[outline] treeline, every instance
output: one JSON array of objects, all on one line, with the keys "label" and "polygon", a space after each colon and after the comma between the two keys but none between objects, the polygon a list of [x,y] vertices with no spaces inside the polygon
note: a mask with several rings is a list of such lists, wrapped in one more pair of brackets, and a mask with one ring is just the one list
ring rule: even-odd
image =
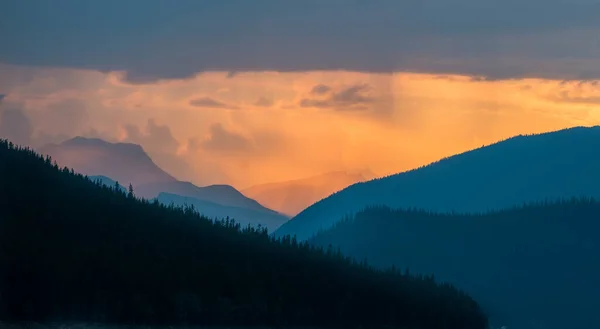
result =
[{"label": "treeline", "polygon": [[348,256],[368,260],[370,264],[378,268],[387,268],[394,265],[415,273],[434,274],[437,281],[451,283],[464,290],[479,302],[494,325],[518,329],[540,328],[559,329],[565,328],[584,329],[594,327],[597,321],[596,309],[600,288],[600,265],[598,237],[600,230],[600,202],[592,198],[579,197],[530,203],[504,210],[478,214],[454,213],[438,213],[417,209],[391,209],[385,206],[372,206],[345,218],[330,229],[322,231],[310,240],[311,245],[319,247],[332,245]]},{"label": "treeline", "polygon": [[7,141],[0,141],[0,320],[15,322],[24,321],[83,321],[128,324],[171,325],[181,324],[224,325],[266,325],[281,326],[304,325],[351,328],[355,327],[438,328],[482,329],[487,327],[487,319],[475,301],[449,284],[438,284],[430,277],[416,277],[394,270],[377,270],[363,263],[359,264],[331,248],[317,248],[288,237],[280,239],[271,238],[263,228],[243,227],[231,220],[214,221],[199,215],[194,209],[170,207],[136,198],[133,191],[128,192],[105,186],[57,165],[48,157],[40,156],[30,149],[18,147]]}]

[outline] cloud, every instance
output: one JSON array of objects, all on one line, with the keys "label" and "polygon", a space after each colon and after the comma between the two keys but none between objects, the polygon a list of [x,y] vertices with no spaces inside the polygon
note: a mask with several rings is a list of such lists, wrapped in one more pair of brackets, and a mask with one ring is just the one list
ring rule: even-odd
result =
[{"label": "cloud", "polygon": [[0,138],[8,139],[9,140],[16,144],[30,146],[32,141],[33,130],[33,126],[29,117],[21,108],[4,108],[0,105]]},{"label": "cloud", "polygon": [[253,151],[254,149],[252,142],[242,135],[226,130],[221,123],[216,123],[210,126],[210,136],[200,143],[202,148],[213,152],[230,154],[233,153],[247,153]]},{"label": "cloud", "polygon": [[40,109],[27,109],[24,102],[0,102],[0,137],[9,139],[18,144],[26,145],[32,147],[39,147],[51,143],[58,143],[78,135],[89,137],[99,137],[103,138],[108,137],[92,129],[82,133],[82,128],[87,120],[87,114],[85,111],[85,103],[79,100],[69,99],[64,99]]},{"label": "cloud", "polygon": [[138,126],[130,124],[125,125],[124,127],[126,134],[126,141],[146,146],[153,151],[156,152],[168,154],[175,154],[179,148],[180,144],[173,136],[169,127],[165,125],[158,125],[154,119],[148,119],[144,132]]},{"label": "cloud", "polygon": [[328,93],[331,89],[332,88],[328,86],[323,84],[317,84],[319,85],[315,85],[311,90],[311,93],[317,95],[322,95]]},{"label": "cloud", "polygon": [[533,0],[525,2],[515,0],[399,1],[395,0],[361,1],[334,0],[330,1],[294,2],[276,0],[211,2],[186,0],[166,4],[161,0],[108,0],[90,3],[73,0],[61,0],[61,6],[53,6],[45,1],[6,0],[0,15],[4,32],[0,56],[0,61],[14,64],[85,68],[106,71],[126,71],[128,80],[136,82],[193,77],[200,72],[213,71],[233,72],[260,71],[342,70],[368,72],[387,72],[400,71],[454,73],[500,78],[529,76],[572,79],[600,77],[600,60],[596,56],[600,46],[600,2],[591,0]]},{"label": "cloud", "polygon": [[213,108],[228,109],[238,109],[238,107],[221,102],[209,97],[202,97],[200,98],[194,99],[189,102],[190,106],[201,107]]},{"label": "cloud", "polygon": [[66,98],[50,104],[43,109],[36,111],[35,118],[36,126],[43,126],[46,131],[53,133],[64,133],[74,135],[76,135],[80,133],[89,120],[89,116],[85,101],[80,99]]},{"label": "cloud", "polygon": [[550,99],[563,103],[583,104],[588,105],[600,105],[600,94],[592,96],[581,96],[573,95],[567,91],[562,91],[558,97],[554,97]]},{"label": "cloud", "polygon": [[261,96],[254,104],[255,106],[264,107],[270,107],[274,105],[274,104],[273,100]]},{"label": "cloud", "polygon": [[[360,111],[369,109],[368,105],[374,102],[376,99],[366,94],[373,88],[367,84],[356,84],[342,89],[336,92],[330,93],[324,98],[304,98],[300,100],[299,105],[301,107],[331,108],[339,111],[360,110]],[[317,85],[311,90],[311,94],[315,94],[315,89],[321,91],[316,94],[325,94],[323,85]]]},{"label": "cloud", "polygon": [[[556,104],[568,104],[574,107],[576,106],[573,105],[594,106],[600,105],[600,80],[586,81],[561,81],[557,84],[557,88],[551,89],[545,96],[546,99]],[[531,91],[533,88],[529,88]]]},{"label": "cloud", "polygon": [[179,179],[189,180],[194,177],[198,178],[197,174],[184,157],[179,156],[178,152],[182,145],[173,135],[169,126],[157,123],[155,119],[149,118],[144,129],[140,129],[137,125],[129,124],[123,126],[126,134],[124,141],[134,143],[142,146],[145,150],[157,164],[157,165],[165,170]]}]

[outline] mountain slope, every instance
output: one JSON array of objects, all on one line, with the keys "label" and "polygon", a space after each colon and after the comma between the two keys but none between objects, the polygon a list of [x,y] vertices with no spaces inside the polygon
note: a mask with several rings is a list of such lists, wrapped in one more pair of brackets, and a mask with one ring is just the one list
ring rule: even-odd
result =
[{"label": "mountain slope", "polygon": [[330,195],[331,194],[355,183],[363,181],[372,177],[368,172],[364,173],[350,173],[339,171],[301,179],[283,182],[272,183],[257,185],[246,189],[240,190],[243,194],[259,202],[267,207],[288,215],[293,216],[312,204]]},{"label": "mountain slope", "polygon": [[589,128],[578,127],[544,134],[514,137],[498,143],[450,157],[421,168],[387,177],[353,185],[311,206],[278,229],[276,235],[296,234],[299,239],[307,239],[322,228],[328,228],[346,214],[351,214],[370,205],[385,205],[396,208],[415,207],[435,211],[481,212],[493,209],[500,209],[532,201],[584,195],[600,197],[600,169],[600,126]]},{"label": "mountain slope", "polygon": [[143,184],[135,187],[136,195],[147,198],[152,198],[157,196],[162,192],[170,193],[217,203],[226,206],[239,207],[276,214],[276,212],[263,206],[256,201],[247,197],[230,185],[212,185],[203,187],[199,187],[189,182],[175,181],[176,182],[157,183]]},{"label": "mountain slope", "polygon": [[177,206],[193,206],[200,214],[210,218],[222,219],[227,216],[236,220],[242,227],[246,227],[248,224],[257,225],[267,228],[269,232],[272,232],[288,220],[288,218],[270,210],[265,211],[239,207],[227,206],[205,200],[168,193],[161,192],[156,199],[163,204],[168,205],[173,204]]},{"label": "mountain slope", "polygon": [[160,182],[174,182],[176,179],[158,167],[139,145],[126,143],[110,143],[103,140],[80,137],[76,137],[62,143],[47,145],[39,149],[40,153],[50,155],[61,166],[66,166],[74,169],[83,174],[90,175],[100,175],[109,177],[116,180],[125,185],[132,184],[136,186],[144,184]]},{"label": "mountain slope", "polygon": [[598,240],[600,229],[600,202],[587,200],[572,200],[563,202],[534,205],[484,215],[440,214],[375,207],[360,212],[310,240],[313,245],[340,247],[344,254],[361,259],[368,259],[369,264],[381,267],[395,265],[419,273],[434,273],[437,280],[448,281],[466,291],[480,301],[495,327],[503,325],[513,329],[589,329],[597,326],[597,310],[600,293],[600,244]]},{"label": "mountain slope", "polygon": [[172,325],[249,326],[348,328],[487,329],[487,319],[473,300],[450,285],[438,285],[429,278],[403,275],[393,271],[382,272],[353,263],[337,254],[313,248],[290,239],[275,240],[262,231],[251,229],[243,230],[229,222],[214,222],[190,210],[168,207],[131,196],[57,166],[29,150],[15,148],[5,141],[0,141],[0,272],[0,323],[22,321],[64,323],[83,322],[168,326]]},{"label": "mountain slope", "polygon": [[[278,221],[287,220],[287,217],[262,206],[257,202],[245,196],[229,185],[215,185],[204,187],[198,187],[188,182],[182,182],[177,180],[157,166],[139,145],[124,143],[111,143],[98,139],[76,137],[57,145],[53,144],[44,147],[39,151],[44,154],[48,154],[62,166],[72,167],[78,172],[96,177],[104,177],[110,180],[115,180],[126,187],[131,182],[136,195],[149,199],[155,198],[162,192],[170,193],[216,203],[222,205],[222,210],[227,210],[227,207],[244,208],[248,209],[243,218],[253,223],[261,223],[272,228],[280,225],[274,225],[274,218],[279,217]],[[220,217],[233,216],[227,213],[217,214],[210,212],[216,216]],[[260,222],[264,216],[266,223]],[[261,215],[260,217],[251,217],[251,214],[256,216]],[[235,213],[239,214],[239,209]]]}]

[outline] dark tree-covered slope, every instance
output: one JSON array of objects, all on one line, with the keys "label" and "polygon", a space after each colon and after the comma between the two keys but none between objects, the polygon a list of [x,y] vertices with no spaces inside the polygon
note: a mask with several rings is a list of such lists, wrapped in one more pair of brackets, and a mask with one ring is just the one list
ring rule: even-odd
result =
[{"label": "dark tree-covered slope", "polygon": [[536,135],[514,137],[498,143],[450,157],[421,168],[363,183],[357,183],[314,204],[283,225],[274,233],[278,236],[296,235],[299,240],[307,239],[320,229],[328,228],[341,218],[374,204],[386,205],[395,208],[415,207],[435,211],[481,212],[502,209],[529,202],[560,198],[586,196],[600,198],[600,151],[600,126],[590,128],[580,127]]},{"label": "dark tree-covered slope", "polygon": [[142,200],[54,165],[50,161],[27,149],[19,149],[2,140],[0,147],[0,321],[80,321],[161,324],[222,324],[311,325],[334,328],[379,327],[437,329],[484,329],[487,325],[486,317],[471,298],[450,285],[438,285],[431,278],[407,276],[394,271],[377,271],[367,266],[354,264],[337,253],[316,249],[290,239],[274,240],[264,230],[244,229],[228,221],[216,223],[189,209],[174,208]]},{"label": "dark tree-covered slope", "polygon": [[310,241],[312,245],[340,247],[343,254],[362,259],[368,259],[369,263],[378,267],[396,266],[420,273],[434,273],[436,280],[454,284],[473,296],[490,316],[491,323],[507,326],[512,329],[587,329],[597,327],[597,312],[600,306],[600,202],[582,198],[566,201],[535,204],[483,215],[439,214],[413,210],[391,210],[386,207],[371,207],[339,223],[333,228],[319,234]]}]

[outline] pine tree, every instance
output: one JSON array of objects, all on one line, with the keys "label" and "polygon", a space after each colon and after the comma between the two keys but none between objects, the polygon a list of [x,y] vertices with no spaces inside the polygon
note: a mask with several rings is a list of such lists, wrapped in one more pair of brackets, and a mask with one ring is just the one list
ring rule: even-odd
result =
[{"label": "pine tree", "polygon": [[131,183],[129,184],[128,193],[128,198],[134,198],[135,196],[133,187]]}]

